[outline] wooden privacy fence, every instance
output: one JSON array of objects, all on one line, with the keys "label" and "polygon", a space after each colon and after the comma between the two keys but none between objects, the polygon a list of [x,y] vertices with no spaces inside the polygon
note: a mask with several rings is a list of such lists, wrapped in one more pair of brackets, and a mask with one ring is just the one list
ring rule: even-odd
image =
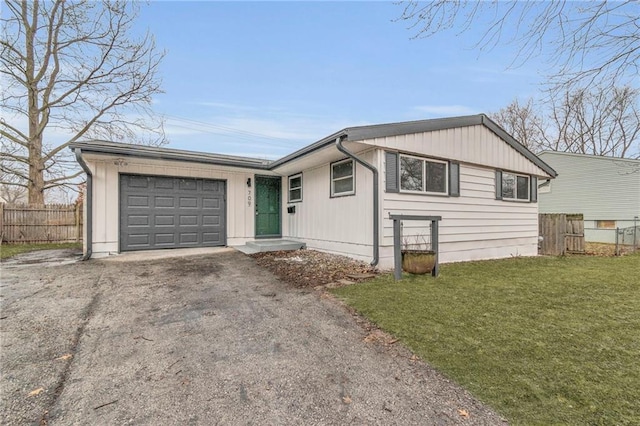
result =
[{"label": "wooden privacy fence", "polygon": [[0,203],[0,241],[4,243],[49,243],[78,242],[82,240],[82,207],[81,203],[66,205],[55,204],[40,206],[18,205],[9,205]]},{"label": "wooden privacy fence", "polygon": [[562,255],[570,253],[584,253],[585,249],[584,234],[584,223],[582,214],[539,214],[539,234],[542,238],[539,251],[542,255]]}]

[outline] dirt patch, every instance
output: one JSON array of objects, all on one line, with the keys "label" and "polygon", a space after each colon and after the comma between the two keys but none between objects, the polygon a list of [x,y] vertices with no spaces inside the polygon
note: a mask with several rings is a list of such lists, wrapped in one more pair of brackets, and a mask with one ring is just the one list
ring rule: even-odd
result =
[{"label": "dirt patch", "polygon": [[[616,256],[616,248],[615,244],[599,243],[589,242],[585,242],[585,254],[595,256]],[[619,245],[619,254],[622,255],[633,253],[633,246],[629,246]]]},{"label": "dirt patch", "polygon": [[283,280],[299,288],[314,287],[331,283],[339,283],[343,279],[345,285],[348,281],[355,282],[363,281],[378,273],[373,267],[367,263],[355,260],[349,257],[324,253],[313,250],[298,250],[296,251],[279,251],[258,253],[253,255],[259,265],[265,267]]},{"label": "dirt patch", "polygon": [[[176,262],[171,262],[171,266],[167,269],[170,274],[175,274],[178,276],[195,276],[200,278],[207,277],[212,275],[218,277],[220,269],[218,265],[214,262],[204,262],[200,261],[196,258],[183,258]],[[166,260],[162,261],[157,261],[154,263],[159,264],[166,263]]]}]

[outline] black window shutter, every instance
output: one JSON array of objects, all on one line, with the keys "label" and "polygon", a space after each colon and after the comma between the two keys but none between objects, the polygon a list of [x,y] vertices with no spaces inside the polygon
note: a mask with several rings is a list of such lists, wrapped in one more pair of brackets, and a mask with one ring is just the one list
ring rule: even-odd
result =
[{"label": "black window shutter", "polygon": [[530,202],[535,203],[537,202],[537,189],[538,191],[537,177],[533,176],[531,176],[530,181]]},{"label": "black window shutter", "polygon": [[449,196],[460,197],[460,163],[450,162],[449,165]]},{"label": "black window shutter", "polygon": [[398,153],[385,151],[385,160],[386,182],[385,189],[386,187],[386,192],[399,192],[399,186],[398,179],[399,175],[398,168]]},{"label": "black window shutter", "polygon": [[496,170],[495,175],[495,183],[496,199],[501,200],[502,198],[502,171],[498,170]]}]

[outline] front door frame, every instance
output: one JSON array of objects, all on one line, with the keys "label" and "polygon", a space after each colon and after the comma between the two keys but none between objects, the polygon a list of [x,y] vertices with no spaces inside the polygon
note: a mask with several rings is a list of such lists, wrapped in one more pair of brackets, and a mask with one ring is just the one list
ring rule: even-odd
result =
[{"label": "front door frame", "polygon": [[[255,213],[254,224],[254,234],[256,239],[278,238],[282,238],[282,179],[280,176],[266,175],[254,175],[255,195],[254,209]],[[262,179],[270,179],[278,181],[278,203],[277,207],[278,217],[278,234],[258,235],[258,218],[259,214],[258,209],[258,182]]]}]

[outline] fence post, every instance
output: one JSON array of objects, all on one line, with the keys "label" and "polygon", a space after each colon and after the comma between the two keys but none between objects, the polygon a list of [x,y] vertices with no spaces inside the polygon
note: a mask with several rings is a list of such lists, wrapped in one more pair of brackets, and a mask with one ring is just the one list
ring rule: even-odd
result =
[{"label": "fence post", "polygon": [[81,238],[81,233],[82,233],[80,225],[80,203],[76,203],[75,206],[75,216],[76,238],[76,242],[79,242]]},{"label": "fence post", "polygon": [[637,233],[638,229],[637,220],[638,222],[638,216],[634,216],[633,235],[633,249],[634,253],[636,252],[638,244],[638,240],[637,237],[638,237]]},{"label": "fence post", "polygon": [[0,244],[3,242],[4,238],[4,203],[0,203]]}]

